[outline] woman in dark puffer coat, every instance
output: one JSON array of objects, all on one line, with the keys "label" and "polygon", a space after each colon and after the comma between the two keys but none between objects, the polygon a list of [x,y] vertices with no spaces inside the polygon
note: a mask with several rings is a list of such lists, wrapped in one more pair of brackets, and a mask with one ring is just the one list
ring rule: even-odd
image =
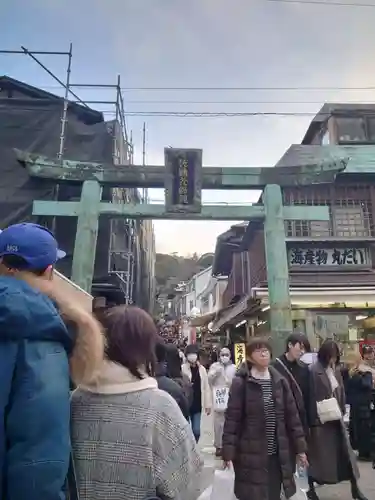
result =
[{"label": "woman in dark puffer coat", "polygon": [[226,467],[232,461],[235,473],[235,494],[239,500],[279,500],[282,485],[286,498],[291,498],[296,492],[294,477],[297,458],[303,466],[307,464],[306,453],[307,448],[304,432],[292,393],[288,383],[277,370],[270,366],[271,348],[268,341],[256,338],[246,347],[247,362],[232,381],[224,428],[222,454]]}]

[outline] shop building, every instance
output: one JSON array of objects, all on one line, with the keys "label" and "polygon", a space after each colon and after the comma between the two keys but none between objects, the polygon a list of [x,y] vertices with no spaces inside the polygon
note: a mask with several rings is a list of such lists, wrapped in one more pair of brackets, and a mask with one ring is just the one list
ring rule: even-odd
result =
[{"label": "shop building", "polygon": [[[331,336],[346,345],[355,344],[358,339],[369,334],[364,327],[364,319],[375,314],[375,228],[375,105],[364,105],[326,104],[309,126],[301,145],[291,145],[275,167],[312,164],[331,158],[349,158],[348,166],[336,179],[334,183],[283,188],[283,205],[324,205],[330,208],[330,220],[325,222],[303,221],[287,221],[285,227],[289,265],[289,275],[294,329],[307,334],[315,346],[323,339]],[[222,309],[215,322],[215,328],[235,327],[244,321],[248,335],[266,332],[268,328],[268,299],[263,226],[261,222],[251,220],[245,230],[239,246],[234,249],[231,261],[232,266],[228,274],[228,285],[225,293],[227,310]]]}]

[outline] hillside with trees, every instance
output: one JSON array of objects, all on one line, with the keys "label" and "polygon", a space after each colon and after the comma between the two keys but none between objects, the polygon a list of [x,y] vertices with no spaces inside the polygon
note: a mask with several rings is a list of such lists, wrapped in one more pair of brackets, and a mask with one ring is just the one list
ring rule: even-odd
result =
[{"label": "hillside with trees", "polygon": [[157,286],[159,293],[172,293],[178,283],[187,281],[195,274],[212,265],[213,259],[213,254],[206,254],[202,256],[195,254],[191,256],[181,256],[175,253],[173,254],[168,254],[156,253],[156,265],[155,270]]}]

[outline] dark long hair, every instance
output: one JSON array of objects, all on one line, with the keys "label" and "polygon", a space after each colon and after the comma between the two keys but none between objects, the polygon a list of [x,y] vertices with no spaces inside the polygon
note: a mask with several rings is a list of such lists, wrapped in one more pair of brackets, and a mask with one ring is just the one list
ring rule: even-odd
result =
[{"label": "dark long hair", "polygon": [[130,371],[132,375],[141,380],[144,376],[141,371],[145,370],[148,375],[153,376],[155,372],[155,348],[157,340],[157,329],[151,316],[146,312],[138,307],[120,305],[107,310],[104,314],[100,315],[100,320],[105,329],[107,342],[106,349],[106,355],[108,359],[125,367]]},{"label": "dark long hair", "polygon": [[182,378],[181,360],[178,349],[175,345],[171,344],[166,344],[166,353],[167,369],[169,377],[173,379],[177,379]]},{"label": "dark long hair", "polygon": [[340,362],[340,351],[338,346],[336,342],[327,338],[322,344],[318,352],[317,358],[324,368],[327,368],[332,358],[336,357],[336,367]]}]

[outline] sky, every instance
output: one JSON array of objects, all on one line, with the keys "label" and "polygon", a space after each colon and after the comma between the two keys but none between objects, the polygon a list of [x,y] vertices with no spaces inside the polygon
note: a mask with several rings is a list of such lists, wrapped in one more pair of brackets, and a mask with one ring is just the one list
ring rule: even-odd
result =
[{"label": "sky", "polygon": [[[116,84],[117,74],[121,76],[126,111],[137,115],[127,116],[128,129],[133,131],[136,164],[142,162],[142,125],[147,121],[146,164],[163,164],[163,151],[165,146],[203,148],[203,164],[207,166],[273,166],[290,145],[300,142],[313,116],[325,102],[375,102],[375,0],[372,7],[363,7],[363,0],[341,0],[353,6],[332,5],[336,0],[321,0],[323,4],[258,0],[31,0],[14,0],[3,5],[0,20],[0,49],[18,50],[22,45],[31,50],[66,51],[73,44],[71,83]],[[226,222],[155,221],[156,247],[158,252],[177,252],[182,255],[214,251],[217,236],[232,224]],[[54,80],[25,55],[0,55],[0,72],[58,94],[63,93]],[[211,117],[139,116],[139,112],[147,113],[156,111],[207,112],[215,113],[257,112],[296,113],[288,116],[227,116]],[[257,201],[260,193],[252,191],[229,192],[205,191],[202,199],[208,203],[248,203]],[[63,81],[66,77],[66,58],[62,56],[41,56],[41,60]],[[75,89],[80,97],[87,100],[115,100],[112,89]],[[150,200],[160,202],[163,198],[163,190],[150,190]],[[140,87],[183,87],[189,90],[139,90]],[[113,107],[104,104],[94,106],[113,119]],[[191,90],[192,87],[218,87],[222,90]]]}]

